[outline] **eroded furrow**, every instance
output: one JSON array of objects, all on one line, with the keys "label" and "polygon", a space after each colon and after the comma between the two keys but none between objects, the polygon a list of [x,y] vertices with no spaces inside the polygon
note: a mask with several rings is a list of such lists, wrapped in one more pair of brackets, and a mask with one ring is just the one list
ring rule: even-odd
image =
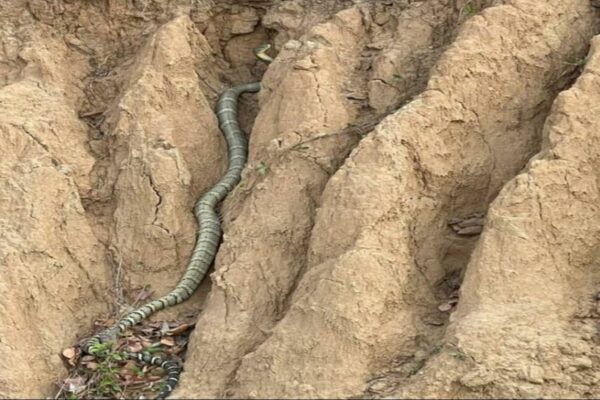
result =
[{"label": "eroded furrow", "polygon": [[341,169],[331,178],[321,199],[310,241],[307,271],[293,296],[290,308],[260,347],[244,357],[235,377],[232,394],[236,397],[258,396],[344,397],[361,393],[367,380],[403,357],[413,357],[434,330],[426,319],[437,307],[434,286],[454,272],[446,262],[456,240],[445,222],[452,217],[484,210],[505,183],[518,172],[539,148],[543,121],[554,97],[564,83],[565,61],[582,58],[597,21],[588,3],[579,1],[539,3],[515,0],[509,4],[490,8],[467,22],[455,42],[437,64],[425,92],[385,120],[357,147]]},{"label": "eroded furrow", "polygon": [[[509,182],[492,204],[483,236],[469,264],[461,292],[461,301],[443,340],[443,348],[427,365],[421,374],[415,376],[394,397],[430,396],[457,397],[595,397],[599,395],[595,379],[598,360],[597,341],[597,298],[599,279],[597,254],[600,247],[600,210],[597,199],[600,193],[598,189],[600,149],[597,133],[600,127],[598,101],[600,94],[600,37],[595,37],[582,74],[572,88],[559,95],[545,124],[543,147],[523,172]],[[458,350],[465,358],[454,357]]]},{"label": "eroded furrow", "polygon": [[[90,193],[91,187],[89,175],[95,160],[86,150],[86,126],[77,117],[78,82],[88,71],[84,58],[70,52],[62,42],[51,36],[47,28],[36,23],[25,14],[20,22],[28,27],[27,40],[9,49],[17,54],[22,64],[16,72],[3,69],[0,94],[0,242],[0,398],[35,398],[53,392],[56,372],[64,367],[57,351],[73,340],[73,333],[88,330],[89,314],[106,314],[109,278],[102,246],[94,237],[80,200]],[[71,66],[68,72],[61,67],[65,64]],[[5,51],[8,38],[4,36]],[[2,66],[12,65],[9,61]]]}]

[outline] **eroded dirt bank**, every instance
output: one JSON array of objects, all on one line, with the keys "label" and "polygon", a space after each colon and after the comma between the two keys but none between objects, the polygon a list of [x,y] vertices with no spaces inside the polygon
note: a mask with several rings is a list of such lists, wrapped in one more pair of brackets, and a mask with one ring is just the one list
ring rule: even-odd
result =
[{"label": "eroded dirt bank", "polygon": [[[599,226],[598,185],[600,71],[599,13],[588,0],[508,1],[429,0],[365,1],[147,1],[11,0],[0,4],[0,148],[0,295],[0,398],[52,396],[63,371],[59,350],[90,333],[92,319],[125,311],[146,284],[159,296],[175,286],[195,241],[196,224],[190,211],[196,198],[218,179],[226,164],[225,149],[213,110],[217,94],[233,84],[262,80],[261,93],[242,99],[240,121],[249,135],[250,157],[242,181],[223,205],[224,238],[211,276],[189,302],[155,317],[161,319],[199,313],[189,347],[183,378],[173,397],[522,397],[545,396],[598,397],[597,308]],[[456,235],[448,221],[485,213],[483,234]],[[270,42],[276,59],[268,68],[255,59],[252,48]]]}]

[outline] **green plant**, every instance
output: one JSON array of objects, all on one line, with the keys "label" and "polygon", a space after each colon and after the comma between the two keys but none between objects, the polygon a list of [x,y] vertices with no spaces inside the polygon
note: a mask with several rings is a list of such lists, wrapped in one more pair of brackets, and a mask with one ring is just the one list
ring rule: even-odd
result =
[{"label": "green plant", "polygon": [[141,378],[143,378],[145,375],[144,371],[140,369],[137,365],[133,365],[131,368],[131,371],[137,376]]},{"label": "green plant", "polygon": [[91,346],[89,351],[91,355],[93,355],[100,358],[104,358],[106,357],[112,352],[113,342],[108,342],[100,343],[100,342]]},{"label": "green plant", "polygon": [[153,343],[153,344],[148,347],[149,348],[144,349],[144,351],[149,353],[152,354],[162,351],[162,345],[159,343]]},{"label": "green plant", "polygon": [[466,4],[465,4],[463,8],[462,9],[462,15],[464,15],[466,17],[473,16],[471,15],[475,14],[475,10],[472,4],[470,2]]},{"label": "green plant", "polygon": [[419,360],[415,362],[415,363],[408,372],[408,376],[412,376],[416,374],[425,366],[426,362],[425,360]]},{"label": "green plant", "polygon": [[122,392],[122,388],[119,383],[119,362],[123,361],[125,358],[124,354],[113,350],[113,346],[112,342],[107,342],[105,343],[98,343],[90,347],[90,353],[95,356],[99,360],[95,372],[95,384],[93,390],[94,394],[98,396],[113,396],[118,393]]},{"label": "green plant", "polygon": [[587,57],[583,57],[583,58],[578,59],[572,64],[578,67],[583,67],[587,62]]},{"label": "green plant", "polygon": [[165,383],[166,382],[160,382],[155,385],[152,386],[152,390],[155,391],[159,391],[164,387]]},{"label": "green plant", "polygon": [[458,350],[456,351],[451,353],[452,356],[462,361],[465,361],[467,357],[465,353],[460,350]]},{"label": "green plant", "polygon": [[443,344],[437,344],[433,346],[431,350],[431,354],[437,354],[442,350],[443,346]]},{"label": "green plant", "polygon": [[72,392],[67,392],[66,396],[67,400],[78,400],[78,398],[76,394]]},{"label": "green plant", "polygon": [[[94,390],[94,394],[100,396],[111,396],[121,392],[122,388],[116,380],[116,376],[110,375],[103,375],[98,382]],[[116,372],[113,373],[116,375]]]},{"label": "green plant", "polygon": [[259,174],[263,176],[267,173],[268,169],[268,167],[265,163],[261,161],[256,165],[255,169]]}]

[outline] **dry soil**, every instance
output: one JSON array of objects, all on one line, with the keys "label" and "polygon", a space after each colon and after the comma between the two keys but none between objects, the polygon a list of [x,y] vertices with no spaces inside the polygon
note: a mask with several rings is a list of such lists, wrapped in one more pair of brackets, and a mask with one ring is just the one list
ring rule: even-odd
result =
[{"label": "dry soil", "polygon": [[[342,398],[419,397],[454,398],[600,397],[600,309],[596,295],[600,289],[600,41],[600,10],[589,0],[96,0],[7,0],[0,3],[0,398],[53,396],[65,372],[59,350],[90,334],[93,319],[126,311],[136,289],[150,285],[157,296],[172,289],[185,267],[197,233],[192,204],[224,172],[226,151],[213,111],[219,92],[235,84],[262,80],[259,96],[245,95],[240,105],[240,121],[250,140],[249,161],[242,180],[222,206],[224,236],[212,273],[189,302],[155,316],[159,319],[198,315],[182,378],[173,398]],[[275,61],[267,67],[254,57],[252,49],[271,42]]]}]

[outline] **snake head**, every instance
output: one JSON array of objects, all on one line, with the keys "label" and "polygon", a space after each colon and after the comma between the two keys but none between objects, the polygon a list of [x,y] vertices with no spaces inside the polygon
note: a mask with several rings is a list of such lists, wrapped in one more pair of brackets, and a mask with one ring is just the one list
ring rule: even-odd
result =
[{"label": "snake head", "polygon": [[117,335],[119,331],[118,326],[115,325],[110,327],[91,337],[80,341],[79,345],[83,352],[89,354],[95,354],[101,352],[106,348],[111,346],[111,343],[116,341]]},{"label": "snake head", "polygon": [[273,62],[273,58],[269,56],[266,52],[267,51],[271,48],[271,44],[267,43],[266,43],[259,46],[254,49],[254,52],[257,58],[264,62],[269,63]]}]

